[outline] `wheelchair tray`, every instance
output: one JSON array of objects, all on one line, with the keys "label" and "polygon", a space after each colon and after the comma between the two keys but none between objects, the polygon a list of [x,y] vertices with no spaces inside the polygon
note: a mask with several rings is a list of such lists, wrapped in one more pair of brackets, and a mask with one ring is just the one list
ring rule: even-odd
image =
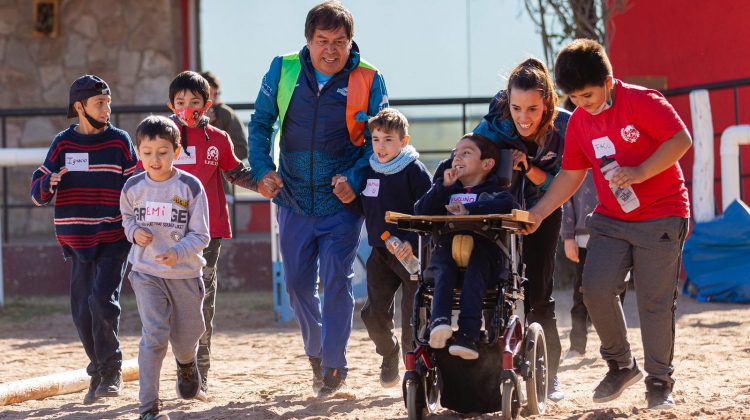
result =
[{"label": "wheelchair tray", "polygon": [[421,215],[417,216],[394,212],[386,212],[385,219],[386,223],[392,223],[397,225],[399,229],[426,233],[430,233],[436,228],[449,224],[465,225],[476,224],[486,226],[490,229],[516,231],[529,224],[533,223],[528,220],[528,212],[522,210],[514,209],[511,214],[464,215],[459,216],[453,215],[445,215],[433,216]]}]

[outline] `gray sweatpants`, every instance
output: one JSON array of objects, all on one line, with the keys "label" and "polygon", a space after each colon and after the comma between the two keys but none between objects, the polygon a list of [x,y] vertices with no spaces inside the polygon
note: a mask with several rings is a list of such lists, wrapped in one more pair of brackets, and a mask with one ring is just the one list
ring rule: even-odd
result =
[{"label": "gray sweatpants", "polygon": [[644,352],[644,367],[649,376],[672,384],[674,342],[675,338],[675,312],[683,244],[687,233],[688,220],[680,217],[668,217],[639,222],[625,222],[594,213],[589,223],[591,233],[583,275],[583,299],[593,324],[601,341],[600,353],[604,359],[616,361],[620,367],[627,367],[632,359],[626,323],[619,296],[626,287],[625,277],[632,267]]},{"label": "gray sweatpants", "polygon": [[129,278],[135,294],[139,313],[142,324],[142,337],[140,342],[138,358],[139,372],[139,412],[142,413],[151,409],[159,396],[159,382],[161,366],[167,351],[167,343],[171,343],[173,353],[180,363],[184,364],[195,361],[199,339],[205,330],[202,306],[205,290],[202,278],[178,279],[166,279],[131,271]]}]

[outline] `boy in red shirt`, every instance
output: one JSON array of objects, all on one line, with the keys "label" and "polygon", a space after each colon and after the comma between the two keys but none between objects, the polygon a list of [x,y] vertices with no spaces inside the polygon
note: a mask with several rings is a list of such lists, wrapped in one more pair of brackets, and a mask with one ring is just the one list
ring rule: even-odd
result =
[{"label": "boy in red shirt", "polygon": [[530,219],[536,223],[524,233],[533,232],[540,221],[561,205],[578,189],[587,172],[591,168],[599,200],[590,222],[589,249],[583,275],[583,299],[601,342],[601,353],[610,370],[594,391],[593,401],[599,403],[615,400],[629,386],[638,382],[643,376],[632,355],[619,295],[626,287],[625,276],[632,269],[636,283],[636,291],[644,351],[648,409],[670,409],[675,406],[672,396],[676,298],[682,250],[688,226],[689,208],[688,194],[678,161],[691,146],[692,140],[683,123],[673,108],[659,92],[613,79],[611,65],[602,46],[594,41],[579,38],[560,50],[555,66],[557,86],[570,97],[577,107],[568,124],[562,167],[546,194],[530,211]]},{"label": "boy in red shirt", "polygon": [[216,269],[222,238],[231,238],[231,231],[225,193],[222,182],[222,175],[231,183],[257,192],[257,185],[250,176],[250,171],[235,155],[230,137],[226,132],[209,124],[208,119],[204,114],[213,105],[209,99],[210,86],[207,80],[198,73],[191,71],[184,71],[175,77],[169,87],[169,107],[175,114],[171,117],[180,128],[182,152],[174,162],[178,168],[192,174],[200,180],[205,190],[209,208],[209,226],[211,241],[202,253],[207,262],[203,270],[206,293],[203,308],[206,330],[199,343],[197,360],[202,382],[201,387],[203,393],[208,394],[207,378],[210,365],[210,346],[213,327],[217,281]]}]

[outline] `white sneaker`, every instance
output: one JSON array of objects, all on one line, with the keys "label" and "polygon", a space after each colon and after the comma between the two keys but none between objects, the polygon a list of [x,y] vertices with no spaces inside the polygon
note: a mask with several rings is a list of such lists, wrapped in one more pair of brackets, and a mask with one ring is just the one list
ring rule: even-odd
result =
[{"label": "white sneaker", "polygon": [[563,358],[563,360],[569,360],[583,358],[584,354],[577,351],[573,349],[569,349],[566,353]]},{"label": "white sneaker", "polygon": [[441,324],[436,326],[431,330],[430,334],[429,343],[431,348],[436,349],[440,349],[445,348],[448,339],[452,336],[453,332],[451,326],[447,324]]},{"label": "white sneaker", "polygon": [[474,360],[478,359],[479,355],[478,351],[474,349],[458,344],[454,344],[449,347],[449,352],[450,354],[461,358],[467,360]]}]

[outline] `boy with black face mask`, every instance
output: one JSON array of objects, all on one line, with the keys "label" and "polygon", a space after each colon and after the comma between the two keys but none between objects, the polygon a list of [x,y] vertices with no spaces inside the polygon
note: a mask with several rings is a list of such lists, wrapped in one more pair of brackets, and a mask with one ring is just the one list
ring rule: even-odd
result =
[{"label": "boy with black face mask", "polygon": [[70,88],[68,118],[78,117],[79,121],[57,135],[53,140],[44,163],[32,174],[31,199],[39,207],[48,204],[56,196],[54,218],[56,234],[66,260],[71,260],[71,309],[75,326],[90,362],[86,370],[91,377],[90,386],[83,402],[89,405],[101,397],[118,396],[122,387],[121,372],[122,357],[118,336],[120,310],[119,299],[124,265],[130,246],[124,234],[119,204],[120,191],[136,167],[137,158],[128,133],[109,124],[111,95],[108,85],[100,77],[85,74],[73,82]]}]

